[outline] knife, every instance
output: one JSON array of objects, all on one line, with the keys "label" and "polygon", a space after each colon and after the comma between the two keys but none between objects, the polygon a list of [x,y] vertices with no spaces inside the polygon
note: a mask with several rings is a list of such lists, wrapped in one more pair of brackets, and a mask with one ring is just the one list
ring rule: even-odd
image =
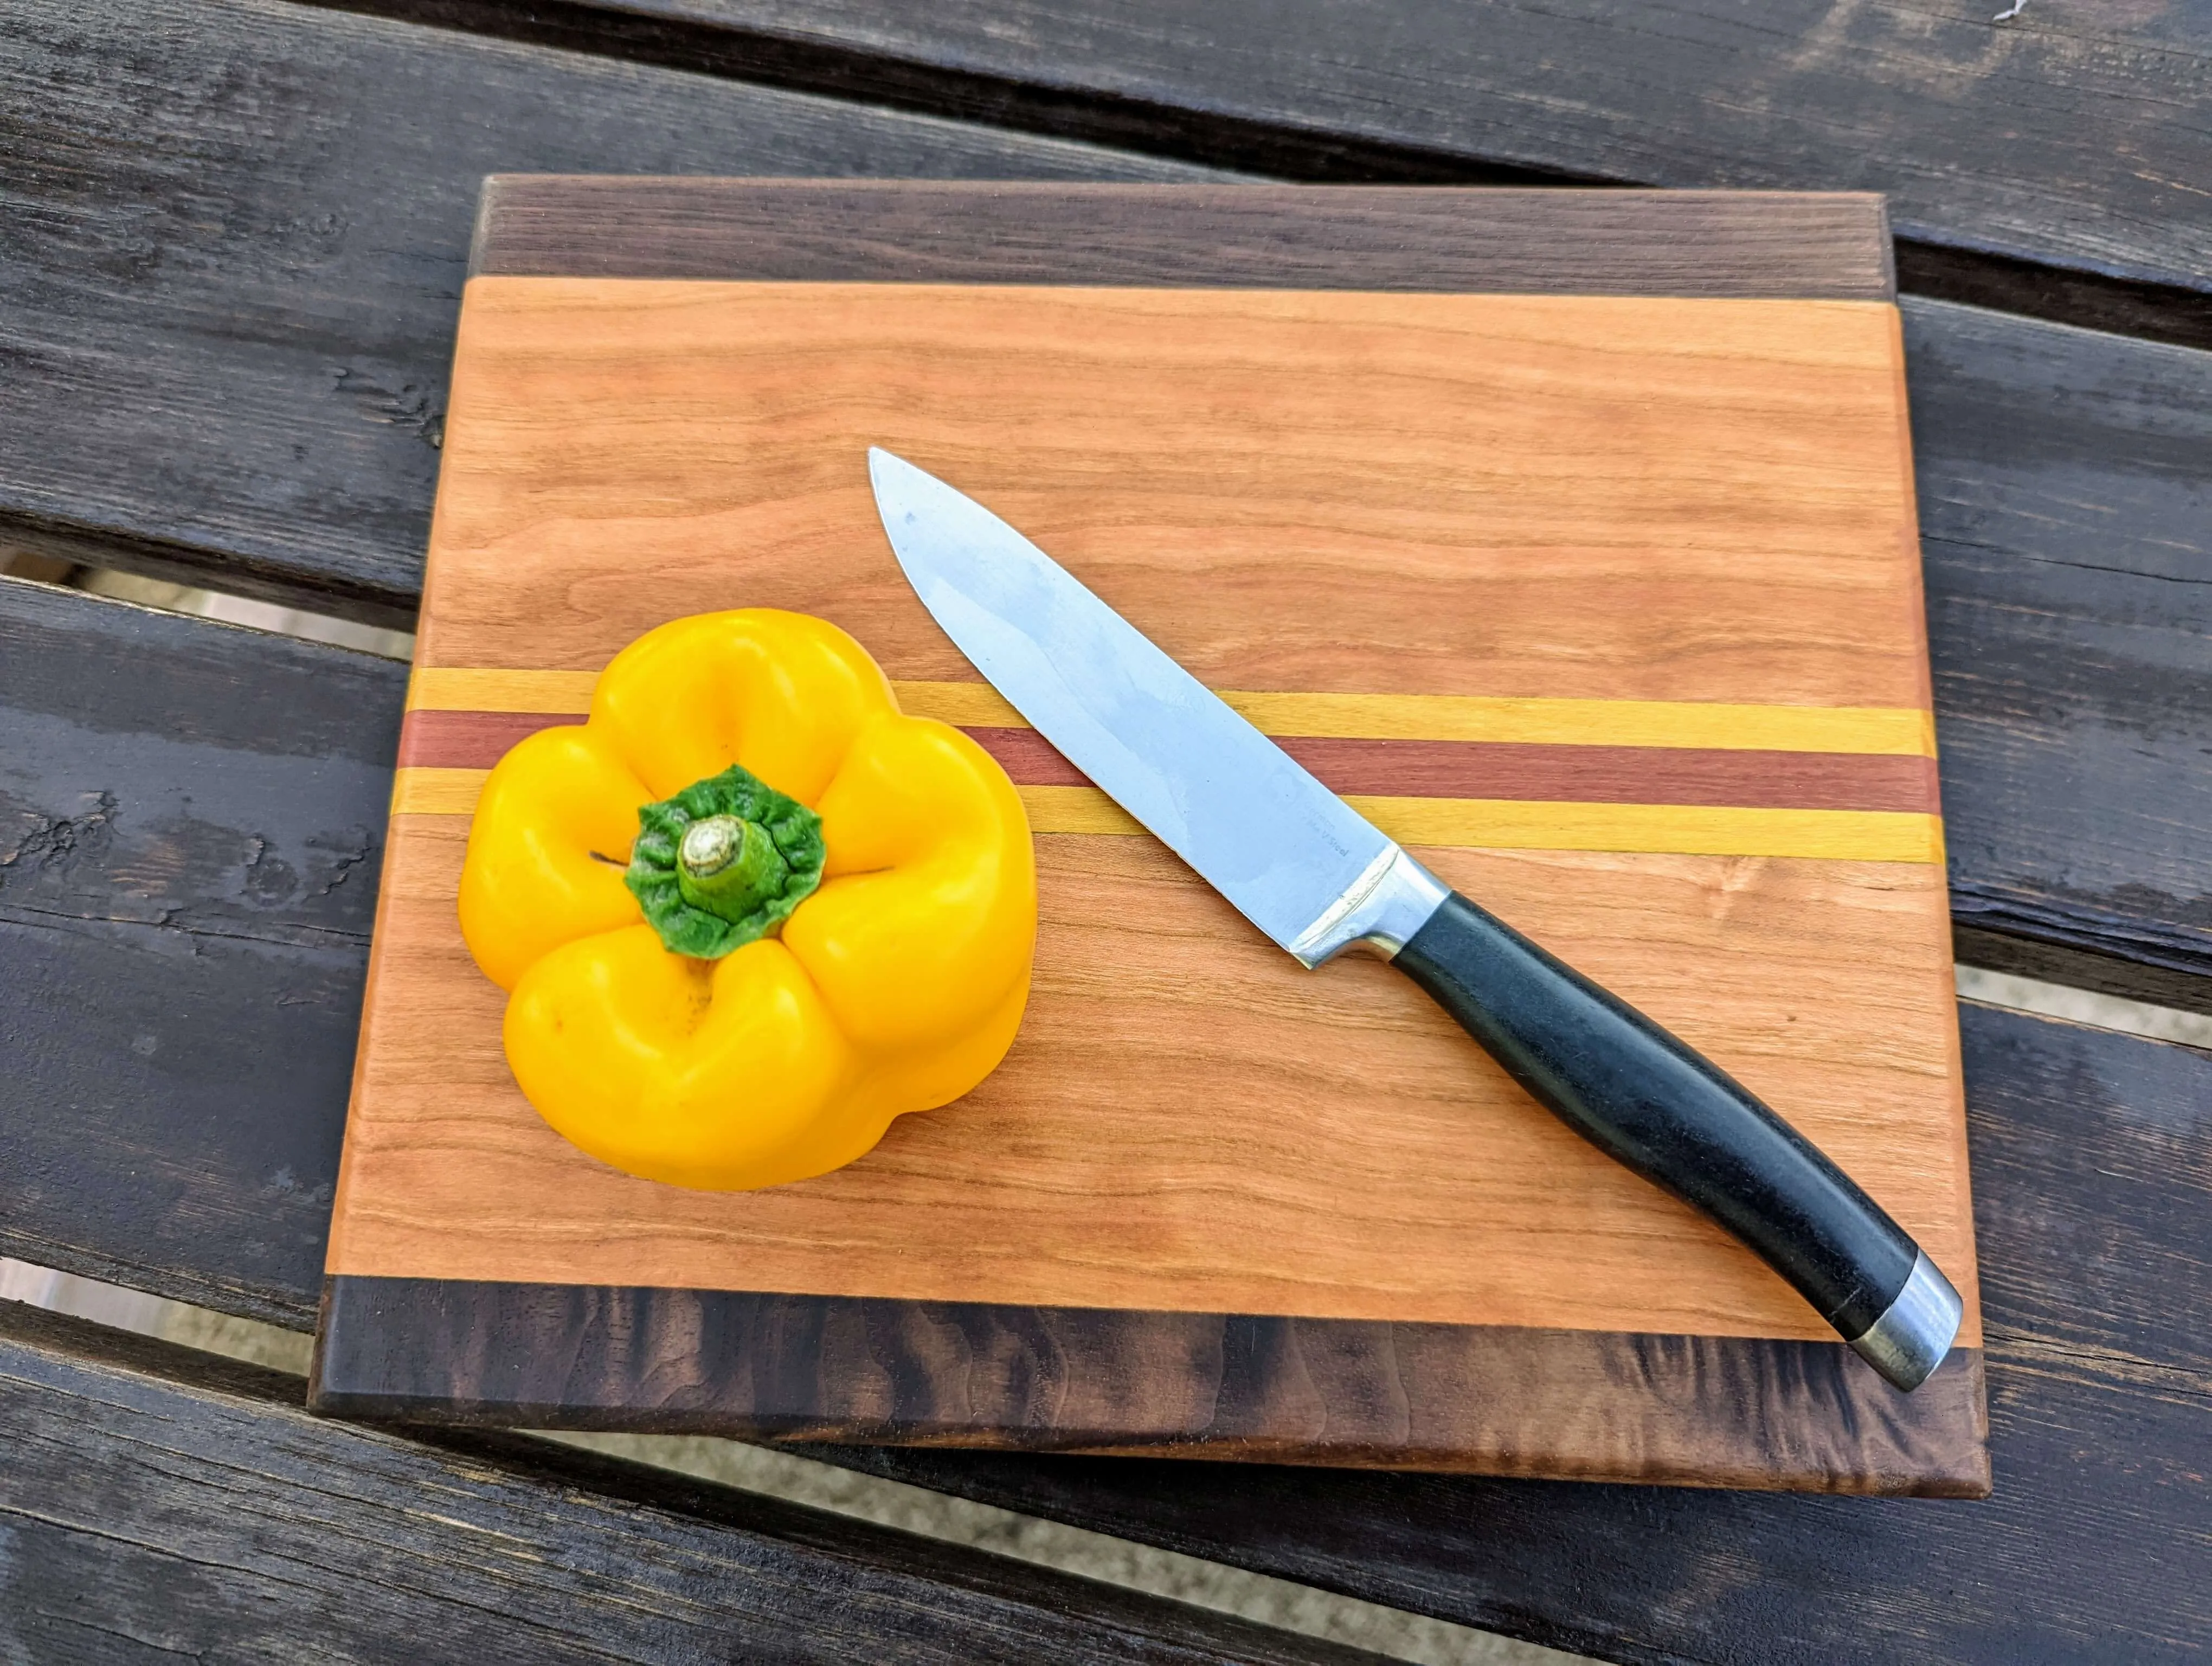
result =
[{"label": "knife", "polygon": [[1434,877],[1025,538],[978,502],[887,451],[869,450],[876,504],[896,557],[924,605],[974,666],[1050,743],[1277,944],[1310,969],[1355,944],[1382,955],[1437,1001],[1532,1097],[1600,1149],[1705,1213],[1758,1254],[1891,1384],[1914,1389],[1944,1359],[1963,1316],[1960,1293],[1915,1241],[1827,1158],[1749,1091],[1671,1033]]}]

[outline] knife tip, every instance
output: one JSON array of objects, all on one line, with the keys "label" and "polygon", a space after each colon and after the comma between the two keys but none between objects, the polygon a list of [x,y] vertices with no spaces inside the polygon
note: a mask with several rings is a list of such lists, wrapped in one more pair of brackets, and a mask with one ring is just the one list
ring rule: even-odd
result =
[{"label": "knife tip", "polygon": [[891,533],[894,550],[903,567],[906,556],[896,532],[895,522],[912,523],[915,518],[910,500],[919,481],[928,481],[930,477],[903,459],[881,447],[871,445],[867,449],[870,483],[876,507],[887,532]]},{"label": "knife tip", "polygon": [[909,461],[884,447],[872,445],[867,448],[871,485],[880,512],[889,518],[896,508],[902,520],[911,521],[915,517],[913,504],[916,495],[933,488],[946,491],[951,489]]}]

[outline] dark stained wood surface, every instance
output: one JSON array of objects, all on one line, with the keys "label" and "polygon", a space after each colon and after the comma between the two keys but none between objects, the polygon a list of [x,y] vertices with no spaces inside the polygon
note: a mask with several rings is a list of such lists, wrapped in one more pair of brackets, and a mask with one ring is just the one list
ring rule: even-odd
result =
[{"label": "dark stained wood surface", "polygon": [[2212,133],[2188,115],[2212,97],[2212,23],[2188,0],[2037,0],[2000,24],[1979,2],[1797,0],[1748,12],[1726,0],[1676,0],[1626,11],[1602,0],[1396,3],[1385,18],[1316,0],[1188,8],[1169,0],[966,0],[912,9],[860,0],[634,0],[520,8],[495,0],[372,0],[380,9],[621,53],[1304,179],[1873,189],[1891,193],[1908,275],[1948,293],[2124,328],[2166,327],[2212,346],[2212,311],[2196,303],[2212,284],[2212,228],[2197,192],[2212,170]]},{"label": "dark stained wood surface", "polygon": [[340,1276],[326,1283],[312,1404],[333,1414],[507,1426],[718,1433],[781,1441],[882,1441],[951,1447],[1136,1453],[1357,1468],[1416,1468],[1820,1491],[1978,1498],[1989,1490],[1980,1350],[1960,1347],[1912,1395],[1889,1389],[1840,1344],[1222,1315]]},{"label": "dark stained wood surface", "polygon": [[[0,252],[0,283],[23,376],[10,389],[25,416],[0,440],[0,520],[10,535],[149,569],[221,571],[225,585],[392,623],[412,611],[428,522],[451,333],[479,175],[501,167],[1196,178],[1189,167],[489,41],[287,5],[122,8],[19,7],[0,54],[0,87],[9,88],[23,233]],[[204,84],[256,100],[251,134],[230,103],[181,91]],[[193,210],[203,199],[254,204],[252,213],[212,220]],[[404,111],[378,94],[387,86],[410,89]],[[151,131],[167,136],[155,147],[116,139]],[[200,327],[213,312],[234,320],[221,332]],[[97,277],[84,252],[106,251]]]},{"label": "dark stained wood surface", "polygon": [[923,1663],[1356,1663],[1379,1657],[900,1532],[507,1436],[414,1440],[310,1418],[298,1405],[298,1381],[7,1303],[0,1312],[0,1649],[11,1660],[59,1663],[154,1659],[527,1663],[697,1660]]},{"label": "dark stained wood surface", "polygon": [[1879,197],[1601,191],[1564,192],[1236,185],[1202,190],[1012,184],[981,191],[965,185],[508,175],[488,180],[471,258],[471,275],[814,282],[1018,283],[1886,300],[1895,295]]},{"label": "dark stained wood surface", "polygon": [[160,1292],[264,1318],[304,1323],[323,1256],[377,890],[405,666],[388,660],[0,579],[0,1252],[136,1285],[157,1264]]},{"label": "dark stained wood surface", "polygon": [[1980,931],[2119,956],[2150,975],[2108,986],[2174,1005],[2179,990],[2158,970],[2212,975],[2212,842],[2182,831],[2212,826],[2212,769],[2205,766],[2212,694],[2212,354],[2003,319],[1964,307],[1909,301],[1905,309],[1923,554],[1954,918]]},{"label": "dark stained wood surface", "polygon": [[106,0],[88,6],[33,0],[11,9],[0,52],[13,205],[0,259],[9,420],[0,430],[0,530],[9,540],[172,577],[216,571],[221,587],[404,626],[414,611],[442,429],[447,366],[481,176],[504,169],[1149,179],[1200,177],[1176,164],[268,0]]}]

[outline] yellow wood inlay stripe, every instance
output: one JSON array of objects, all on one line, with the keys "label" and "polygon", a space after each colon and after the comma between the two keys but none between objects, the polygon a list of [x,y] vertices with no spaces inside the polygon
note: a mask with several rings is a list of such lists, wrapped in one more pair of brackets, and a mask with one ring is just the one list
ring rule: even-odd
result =
[{"label": "yellow wood inlay stripe", "polygon": [[1150,836],[1146,829],[1100,788],[1076,786],[1017,786],[1034,833]]},{"label": "yellow wood inlay stripe", "polygon": [[[1923,756],[1936,755],[1932,716],[1920,708],[1704,702],[1224,690],[1222,697],[1266,733],[1290,736]],[[410,708],[580,714],[588,711],[595,672],[423,667],[415,671],[408,695]],[[893,684],[903,709],[963,727],[1027,727],[1025,721],[994,689],[981,683],[908,681]]]},{"label": "yellow wood inlay stripe", "polygon": [[410,676],[406,704],[408,709],[500,711],[560,714],[587,714],[598,674],[594,672],[434,667],[416,666]]},{"label": "yellow wood inlay stripe", "polygon": [[1937,816],[1914,812],[1352,796],[1346,800],[1395,842],[1404,845],[1756,856],[1941,865],[1944,859],[1942,822]]},{"label": "yellow wood inlay stripe", "polygon": [[[1943,858],[1940,818],[1905,812],[1710,807],[1348,795],[1346,801],[1394,841],[1407,846],[1547,849],[1790,857],[1864,861],[1940,863]],[[1140,834],[1145,830],[1102,791],[1090,787],[1019,787],[1035,833]]]},{"label": "yellow wood inlay stripe", "polygon": [[483,769],[412,767],[396,770],[391,810],[392,815],[472,815],[489,770]]},{"label": "yellow wood inlay stripe", "polygon": [[[1264,733],[1281,736],[1934,756],[1932,716],[1920,708],[1814,707],[1738,703],[1223,690],[1221,698]],[[1028,727],[1017,712],[987,684],[904,682],[894,684],[904,710],[965,727]]]},{"label": "yellow wood inlay stripe", "polygon": [[1314,737],[1935,756],[1932,714],[1916,708],[1812,707],[1743,703],[1231,691],[1223,699],[1266,733]]},{"label": "yellow wood inlay stripe", "polygon": [[902,710],[915,715],[930,717],[960,727],[1030,727],[1011,703],[988,684],[917,681],[894,681],[893,687]]},{"label": "yellow wood inlay stripe", "polygon": [[[1940,864],[1944,859],[1940,818],[1908,812],[1690,806],[1413,798],[1352,795],[1346,800],[1389,836],[1404,845],[1786,857],[1842,860]],[[1101,790],[1087,786],[1018,787],[1035,833],[1141,836],[1146,830]],[[471,815],[489,770],[410,767],[396,771],[392,814]]]}]

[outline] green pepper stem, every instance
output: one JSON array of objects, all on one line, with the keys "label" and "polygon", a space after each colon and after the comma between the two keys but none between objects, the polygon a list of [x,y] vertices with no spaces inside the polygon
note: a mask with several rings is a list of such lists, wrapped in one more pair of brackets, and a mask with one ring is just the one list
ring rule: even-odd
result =
[{"label": "green pepper stem", "polygon": [[765,828],[757,823],[726,814],[700,818],[685,828],[678,846],[677,867],[679,891],[687,902],[726,921],[743,921],[765,901],[782,892],[790,868]]},{"label": "green pepper stem", "polygon": [[734,763],[718,775],[693,783],[665,800],[638,806],[639,829],[623,880],[665,947],[672,953],[713,960],[775,932],[821,882],[826,854],[817,814]]}]

